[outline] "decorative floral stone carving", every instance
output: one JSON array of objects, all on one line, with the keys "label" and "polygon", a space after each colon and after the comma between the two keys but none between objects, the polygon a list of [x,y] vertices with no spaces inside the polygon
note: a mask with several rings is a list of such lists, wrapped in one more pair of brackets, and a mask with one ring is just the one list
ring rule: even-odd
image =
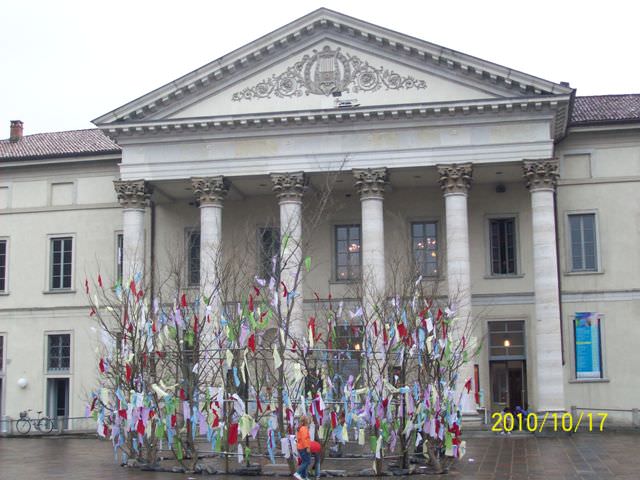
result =
[{"label": "decorative floral stone carving", "polygon": [[292,173],[271,174],[271,178],[273,183],[273,190],[279,201],[288,200],[301,201],[305,189],[307,184],[307,178],[303,172],[296,172]]},{"label": "decorative floral stone carving", "polygon": [[221,205],[228,192],[230,185],[230,183],[228,179],[222,176],[218,176],[214,177],[195,177],[191,178],[192,187],[195,195],[201,205],[204,204],[216,204]]},{"label": "decorative floral stone carving", "polygon": [[462,164],[442,165],[438,166],[438,170],[440,177],[439,181],[444,194],[448,194],[461,193],[466,194],[471,187],[472,177],[472,166],[471,162],[466,164]]},{"label": "decorative floral stone carving", "polygon": [[526,185],[528,189],[532,190],[544,188],[549,189],[555,189],[559,175],[558,170],[558,161],[554,159],[549,159],[545,160],[532,160],[534,161],[525,160],[523,165],[524,171],[523,175],[526,180]]},{"label": "decorative floral stone carving", "polygon": [[113,182],[118,200],[123,208],[145,208],[152,193],[153,189],[148,183],[143,180],[126,181],[118,180]]},{"label": "decorative floral stone carving", "polygon": [[354,185],[361,197],[374,196],[383,196],[385,187],[389,179],[387,168],[378,168],[376,169],[354,169],[353,174],[356,180]]},{"label": "decorative floral stone carving", "polygon": [[424,89],[428,86],[424,80],[419,80],[409,75],[404,76],[381,66],[377,68],[355,56],[342,52],[340,48],[333,49],[329,46],[325,46],[320,50],[313,50],[313,55],[304,55],[301,60],[289,67],[282,73],[278,75],[274,74],[252,87],[248,87],[232,95],[232,100],[237,101],[276,97],[282,98],[297,97],[304,95],[323,95],[328,96],[335,92],[371,92],[384,88],[388,90],[411,89]]}]

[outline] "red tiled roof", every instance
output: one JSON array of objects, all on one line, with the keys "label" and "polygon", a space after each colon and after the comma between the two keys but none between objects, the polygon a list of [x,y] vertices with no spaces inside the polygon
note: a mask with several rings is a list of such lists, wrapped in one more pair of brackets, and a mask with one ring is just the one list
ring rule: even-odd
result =
[{"label": "red tiled roof", "polygon": [[592,124],[619,123],[624,122],[636,122],[640,121],[640,94],[626,94],[622,95],[604,95],[576,97],[574,103],[571,121],[571,125]]},{"label": "red tiled roof", "polygon": [[68,157],[93,154],[97,155],[122,152],[120,147],[110,139],[99,129],[88,129],[27,135],[16,142],[11,142],[7,139],[0,141],[0,160],[14,160]]}]

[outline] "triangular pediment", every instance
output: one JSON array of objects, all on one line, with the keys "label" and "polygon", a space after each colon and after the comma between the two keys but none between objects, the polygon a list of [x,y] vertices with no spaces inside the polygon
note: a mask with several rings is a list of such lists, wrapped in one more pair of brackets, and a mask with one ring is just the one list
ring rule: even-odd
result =
[{"label": "triangular pediment", "polygon": [[568,86],[553,83],[420,40],[325,9],[319,9],[181,78],[94,120],[100,126],[131,123],[136,125],[164,120],[197,119],[283,112],[304,112],[342,108],[427,104],[459,103],[497,99],[556,95],[567,96],[572,91]]},{"label": "triangular pediment", "polygon": [[340,106],[360,106],[364,107],[483,99],[496,97],[495,93],[469,83],[443,77],[426,69],[376,54],[375,48],[370,51],[330,38],[325,38],[310,46],[292,53],[283,60],[252,73],[222,89],[181,108],[170,114],[168,118],[196,118],[257,113],[316,110],[336,108]]}]

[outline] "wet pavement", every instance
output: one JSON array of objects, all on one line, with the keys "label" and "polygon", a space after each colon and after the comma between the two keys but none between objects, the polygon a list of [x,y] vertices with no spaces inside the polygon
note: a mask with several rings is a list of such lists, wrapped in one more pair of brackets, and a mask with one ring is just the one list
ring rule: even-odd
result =
[{"label": "wet pavement", "polygon": [[[487,436],[467,438],[467,454],[448,475],[437,476],[438,479],[519,480],[640,480],[640,433],[583,433],[570,436],[539,437],[518,435],[510,436]],[[91,480],[131,479],[158,480],[180,480],[192,478],[207,478],[197,474],[157,473],[122,467],[115,463],[110,443],[91,438],[69,438],[62,437],[23,438],[0,438],[0,480],[40,479]],[[247,478],[228,475],[215,475],[208,478],[224,480]]]}]

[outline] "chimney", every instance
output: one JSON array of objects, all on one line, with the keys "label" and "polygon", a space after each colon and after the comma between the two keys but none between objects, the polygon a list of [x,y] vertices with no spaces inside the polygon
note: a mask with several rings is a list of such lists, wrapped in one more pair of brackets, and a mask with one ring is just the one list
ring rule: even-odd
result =
[{"label": "chimney", "polygon": [[23,135],[23,122],[19,120],[12,120],[10,123],[10,134],[9,141],[15,143],[22,139]]}]

